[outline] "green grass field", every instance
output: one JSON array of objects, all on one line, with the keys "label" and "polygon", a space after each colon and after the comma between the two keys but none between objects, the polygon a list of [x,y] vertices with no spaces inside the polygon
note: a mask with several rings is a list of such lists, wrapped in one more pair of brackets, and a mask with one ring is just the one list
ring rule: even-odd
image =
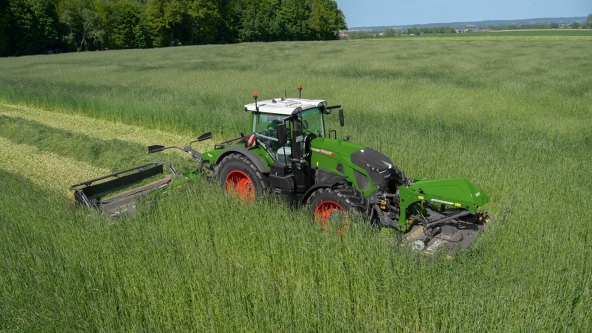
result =
[{"label": "green grass field", "polygon": [[[0,59],[0,332],[56,331],[208,331],[495,332],[586,332],[592,330],[592,171],[592,61],[592,36],[513,36],[496,35],[475,38],[403,38],[373,41],[262,43],[67,54]],[[112,220],[75,208],[67,187],[76,182],[152,159],[144,151],[147,144],[183,144],[210,130],[215,138],[198,146],[202,151],[247,129],[248,115],[242,110],[256,90],[261,99],[297,95],[296,84],[304,84],[304,98],[324,98],[331,104],[343,104],[347,125],[341,129],[334,114],[327,127],[388,155],[409,177],[468,177],[492,199],[485,208],[497,218],[471,248],[448,260],[444,256],[422,257],[396,244],[393,230],[374,230],[357,220],[342,239],[319,230],[306,210],[294,211],[269,199],[254,205],[236,203],[213,184],[198,181],[168,193],[134,219]],[[157,158],[173,161],[181,170],[193,167],[189,157],[172,151]]]}]

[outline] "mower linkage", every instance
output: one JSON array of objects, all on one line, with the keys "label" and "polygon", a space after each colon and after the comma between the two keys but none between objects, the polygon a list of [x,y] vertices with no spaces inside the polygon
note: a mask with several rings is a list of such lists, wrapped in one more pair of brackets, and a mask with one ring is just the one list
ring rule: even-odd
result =
[{"label": "mower linkage", "polygon": [[238,141],[241,142],[238,140],[243,140],[245,139],[245,135],[242,133],[239,134],[242,136],[225,141],[221,142],[222,143],[215,144],[214,148],[217,149],[222,149]]}]

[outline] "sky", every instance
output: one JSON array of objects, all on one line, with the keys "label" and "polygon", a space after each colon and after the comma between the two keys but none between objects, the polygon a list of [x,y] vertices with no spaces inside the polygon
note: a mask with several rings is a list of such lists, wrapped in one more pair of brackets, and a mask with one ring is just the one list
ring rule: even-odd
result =
[{"label": "sky", "polygon": [[504,20],[538,18],[569,17],[584,17],[592,13],[592,0],[457,0],[409,0],[405,1],[397,0],[335,0],[345,15],[348,28],[370,26],[391,26],[436,23],[466,22],[490,20]]}]

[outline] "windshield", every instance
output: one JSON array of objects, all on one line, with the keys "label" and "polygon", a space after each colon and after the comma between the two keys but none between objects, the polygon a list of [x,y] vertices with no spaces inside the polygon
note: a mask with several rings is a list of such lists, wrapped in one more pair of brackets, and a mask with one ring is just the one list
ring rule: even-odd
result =
[{"label": "windshield", "polygon": [[[290,116],[283,115],[260,113],[255,113],[254,118],[253,131],[258,140],[274,158],[276,162],[288,164],[288,158],[291,154],[290,132],[293,128],[293,124],[294,118],[286,123],[286,143],[281,146],[278,139],[277,126]],[[298,119],[301,120],[302,134],[304,137],[310,133],[314,134],[318,137],[324,137],[324,130],[322,113],[319,108],[309,109],[298,114]]]},{"label": "windshield", "polygon": [[307,110],[301,113],[302,119],[302,127],[304,133],[313,133],[319,137],[324,137],[324,133],[323,118],[321,112],[318,108]]}]

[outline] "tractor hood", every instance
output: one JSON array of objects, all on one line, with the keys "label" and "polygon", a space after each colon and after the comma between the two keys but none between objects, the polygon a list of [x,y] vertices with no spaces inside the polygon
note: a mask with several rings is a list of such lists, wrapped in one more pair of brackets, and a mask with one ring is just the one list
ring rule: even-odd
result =
[{"label": "tractor hood", "polygon": [[386,156],[379,152],[367,147],[345,141],[325,138],[317,138],[311,141],[312,160],[312,165],[331,172],[337,172],[346,176],[350,182],[354,184],[360,190],[368,194],[375,189],[384,189],[388,184],[389,178],[394,169],[392,161]]},{"label": "tractor hood", "polygon": [[370,148],[365,148],[355,152],[351,156],[351,162],[365,170],[380,171],[384,171],[392,169],[393,165],[392,161],[388,157],[381,153]]}]

